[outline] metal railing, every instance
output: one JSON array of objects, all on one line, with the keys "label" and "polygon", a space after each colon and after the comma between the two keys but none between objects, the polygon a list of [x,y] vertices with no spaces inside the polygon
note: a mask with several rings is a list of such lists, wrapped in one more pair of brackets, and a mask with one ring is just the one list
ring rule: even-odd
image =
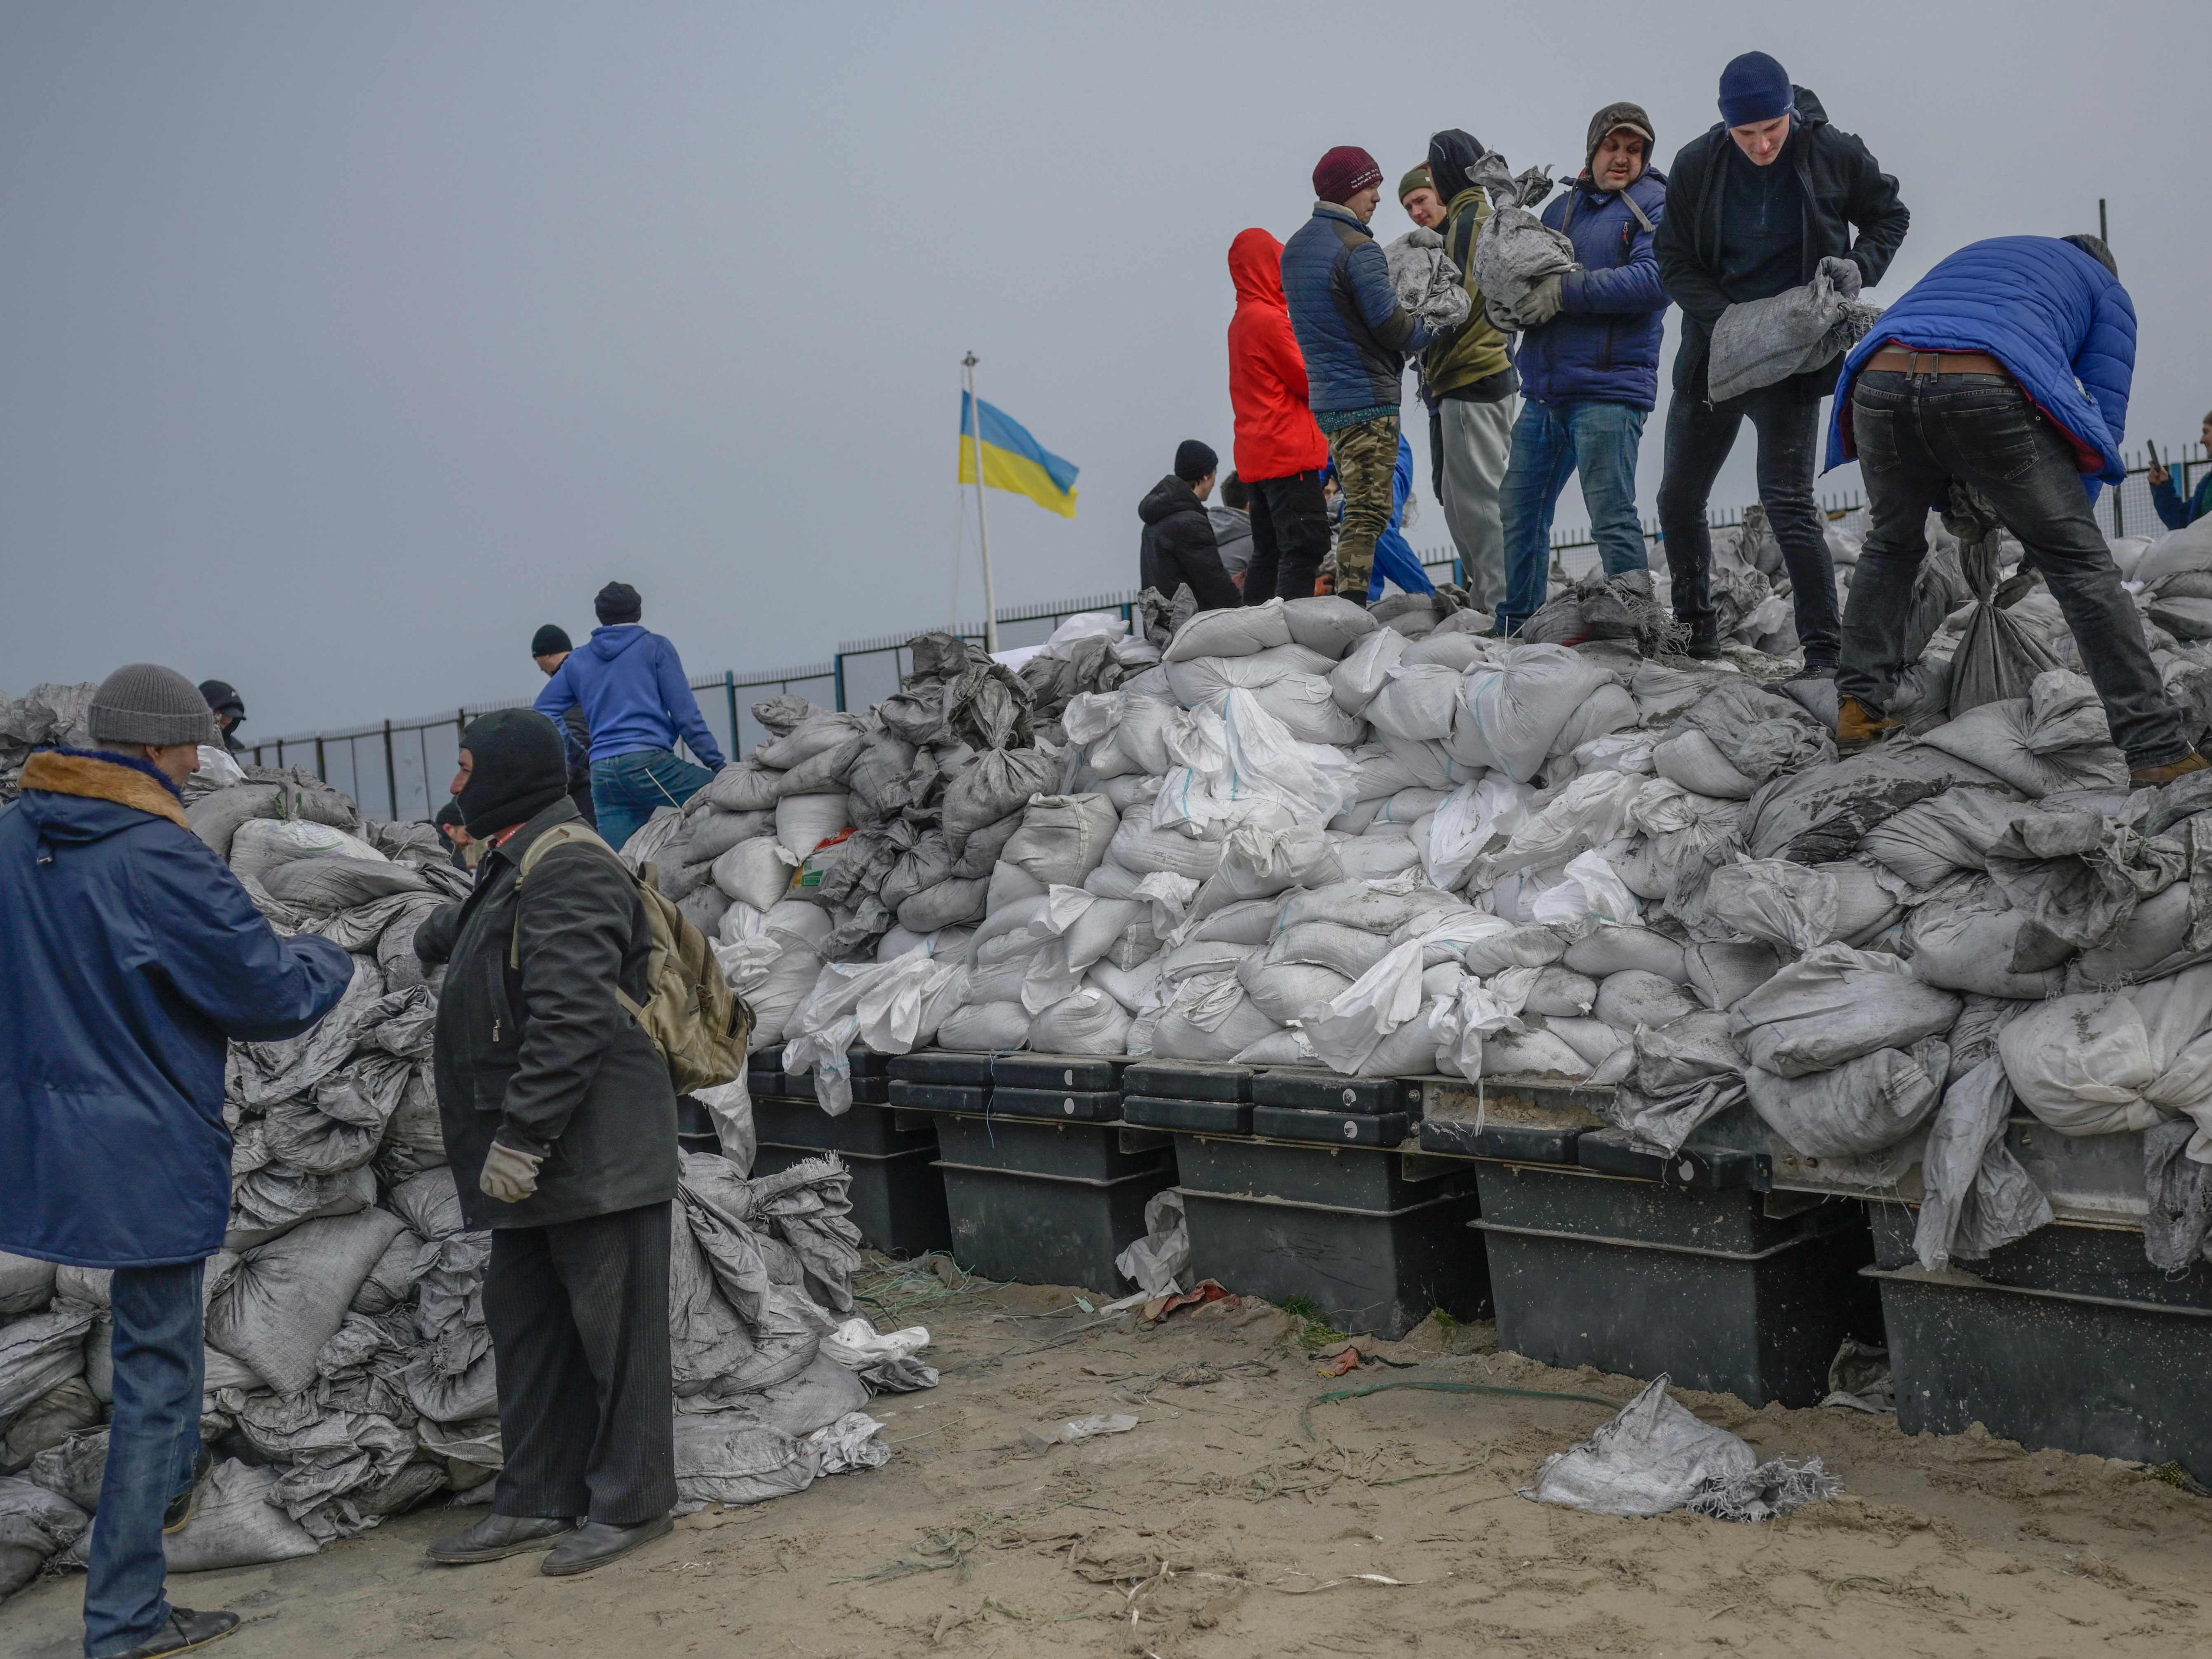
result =
[{"label": "metal railing", "polygon": [[[281,737],[247,745],[256,765],[311,765],[316,774],[367,805],[382,803],[393,818],[428,818],[446,799],[445,786],[457,769],[459,738],[471,719],[495,709],[529,706],[532,698],[463,706],[447,713],[338,731]],[[748,750],[769,735],[750,713],[750,704],[769,696],[793,691],[840,710],[867,708],[896,691],[912,664],[908,642],[924,629],[842,642],[828,661],[781,669],[723,672],[696,677],[690,682],[708,725],[732,758]],[[1001,650],[1042,642],[1069,616],[1109,610],[1133,621],[1134,591],[1002,608],[998,616]],[[2164,528],[2153,509],[2147,477],[2148,454],[2136,452],[2125,484],[2103,491],[2097,511],[2100,523],[2113,536],[2157,533]],[[1582,580],[1599,568],[1596,544],[1586,531],[1554,531],[1553,556],[1572,580]],[[2166,459],[2185,499],[2212,459],[2200,446],[2192,457],[2186,446]],[[1453,550],[1431,548],[1417,553],[1434,580],[1457,580],[1459,566]],[[1821,507],[1831,519],[1858,507],[1861,499],[1852,495],[1825,497]],[[984,626],[980,621],[945,625],[945,630],[981,642]],[[1716,530],[1740,526],[1743,512],[1712,515]],[[1647,543],[1659,538],[1656,520],[1643,524]]]}]

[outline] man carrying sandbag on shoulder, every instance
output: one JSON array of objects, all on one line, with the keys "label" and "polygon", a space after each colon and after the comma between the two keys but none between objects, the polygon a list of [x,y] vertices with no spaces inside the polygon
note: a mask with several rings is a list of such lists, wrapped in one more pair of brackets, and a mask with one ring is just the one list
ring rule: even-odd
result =
[{"label": "man carrying sandbag on shoulder", "polygon": [[198,767],[198,746],[221,741],[201,692],[176,671],[144,663],[119,669],[99,687],[88,711],[94,749],[40,750],[24,766],[21,799],[0,814],[0,1251],[85,1268],[112,1269],[113,1389],[108,1449],[89,1551],[85,1651],[90,1659],[169,1654],[215,1639],[239,1624],[236,1613],[175,1607],[164,1598],[164,1535],[186,1525],[208,1459],[202,1444],[204,1263],[222,1249],[231,1207],[232,1139],[222,1113],[228,1042],[289,1039],[313,1027],[344,994],[354,967],[345,951],[320,936],[279,939],[224,862],[188,826],[180,791]]},{"label": "man carrying sandbag on shoulder", "polygon": [[1972,244],[1942,260],[1887,313],[1844,363],[1829,438],[1828,465],[1858,459],[1869,500],[1869,529],[1851,587],[1838,676],[1839,748],[1860,750],[1896,726],[1882,712],[1901,669],[1911,592],[1926,550],[1925,519],[1956,484],[1969,487],[2018,538],[2060,606],[2106,709],[2112,740],[2126,755],[2134,787],[2159,787],[2209,763],[2189,745],[2092,508],[2100,482],[2120,483],[2127,475],[2119,452],[2131,385],[2136,320],[2112,254],[2098,237],[2002,237]]},{"label": "man carrying sandbag on shoulder", "polygon": [[670,1531],[675,1502],[669,1291],[672,1211],[678,1175],[675,1096],[666,1060],[630,1011],[648,998],[653,934],[644,897],[625,866],[582,826],[568,792],[564,744],[551,720],[532,710],[508,709],[483,715],[465,731],[454,791],[469,834],[487,848],[471,896],[432,913],[415,936],[419,957],[449,965],[437,1012],[435,1076],[446,1146],[467,1224],[494,1234],[483,1303],[495,1350],[504,1462],[489,1516],[428,1550],[434,1562],[473,1564],[552,1547],[541,1571],[553,1577],[590,1571]]},{"label": "man carrying sandbag on shoulder", "polygon": [[1677,618],[1689,629],[1689,655],[1718,656],[1717,622],[1710,596],[1711,488],[1747,417],[1757,433],[1759,495],[1785,557],[1807,677],[1832,674],[1838,646],[1835,576],[1814,492],[1820,399],[1832,389],[1844,346],[1823,361],[1729,397],[1717,398],[1709,379],[1715,332],[1731,310],[1820,283],[1845,303],[1880,280],[1905,235],[1910,219],[1896,185],[1858,137],[1832,126],[1818,100],[1767,54],[1751,52],[1731,61],[1720,79],[1721,122],[1680,151],[1668,172],[1667,211],[1653,240],[1662,281],[1685,315],[1674,367],[1658,507]]}]

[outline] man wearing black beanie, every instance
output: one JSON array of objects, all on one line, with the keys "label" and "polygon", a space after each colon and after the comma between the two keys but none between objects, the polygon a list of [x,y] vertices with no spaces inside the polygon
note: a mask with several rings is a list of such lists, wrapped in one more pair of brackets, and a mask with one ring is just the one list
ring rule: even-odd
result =
[{"label": "man wearing black beanie", "polygon": [[[597,820],[591,781],[591,748],[589,727],[580,704],[572,704],[562,716],[568,773],[569,794],[586,822],[596,827]],[[550,623],[538,628],[532,639],[531,653],[536,665],[549,678],[556,673],[572,653],[572,641],[563,629]]]},{"label": "man wearing black beanie", "polygon": [[551,1547],[542,1571],[555,1577],[590,1571],[668,1531],[675,1500],[668,1285],[677,1153],[675,1100],[665,1060],[623,1004],[646,1001],[653,938],[644,902],[628,869],[592,836],[551,847],[520,877],[532,845],[557,826],[576,823],[560,732],[534,710],[505,709],[482,716],[465,730],[453,791],[469,835],[486,846],[471,896],[433,911],[415,935],[419,957],[449,967],[437,1013],[434,1070],[445,1143],[467,1226],[493,1234],[483,1302],[495,1349],[504,1462],[489,1517],[430,1547],[431,1560],[459,1565]]},{"label": "man wearing black beanie", "polygon": [[[534,703],[537,711],[559,722],[580,708],[586,728],[593,811],[599,833],[618,850],[660,806],[681,806],[725,764],[718,743],[705,720],[673,643],[641,626],[642,602],[636,588],[619,581],[607,583],[593,601],[600,624],[583,647],[570,653],[550,672],[550,682]],[[702,765],[683,761],[673,751],[679,737]]]},{"label": "man wearing black beanie", "polygon": [[1139,511],[1144,527],[1140,539],[1140,584],[1172,599],[1180,587],[1190,586],[1200,611],[1238,606],[1244,601],[1221,563],[1216,535],[1204,504],[1212,489],[1218,464],[1217,453],[1201,441],[1190,439],[1177,446],[1173,472],[1160,481],[1140,501]]}]

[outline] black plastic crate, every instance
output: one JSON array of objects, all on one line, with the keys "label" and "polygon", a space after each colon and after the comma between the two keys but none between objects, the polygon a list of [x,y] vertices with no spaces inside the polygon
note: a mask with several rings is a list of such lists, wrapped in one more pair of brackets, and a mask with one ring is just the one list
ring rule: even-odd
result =
[{"label": "black plastic crate", "polygon": [[1125,1094],[1139,1094],[1154,1097],[1239,1102],[1251,1100],[1254,1073],[1249,1067],[1222,1064],[1150,1060],[1130,1065],[1124,1073],[1121,1085]]},{"label": "black plastic crate", "polygon": [[1753,1405],[1812,1406],[1826,1395],[1827,1367],[1844,1336],[1881,1342],[1881,1310],[1858,1272],[1871,1258],[1872,1243],[1856,1204],[1838,1200],[1771,1216],[1765,1197],[1747,1188],[1710,1193],[1565,1169],[1476,1163],[1483,1212],[1475,1224],[1486,1241],[1501,1347],[1566,1369],[1583,1365],[1643,1378],[1667,1371],[1682,1387],[1735,1394]]},{"label": "black plastic crate", "polygon": [[1123,1071],[1130,1062],[1124,1057],[1074,1056],[1023,1053],[998,1054],[993,1060],[993,1080],[995,1087],[1033,1090],[1120,1092]]},{"label": "black plastic crate", "polygon": [[[817,1076],[811,1072],[805,1074],[777,1073],[778,1085],[773,1091],[754,1091],[787,1099],[818,1101]],[[883,1075],[864,1076],[856,1072],[850,1078],[850,1092],[853,1102],[878,1104],[888,1103],[890,1079]]]},{"label": "black plastic crate", "polygon": [[1439,1191],[1401,1207],[1376,1210],[1198,1189],[1186,1180],[1181,1189],[1191,1240],[1191,1272],[1235,1291],[1279,1303],[1300,1297],[1310,1302],[1331,1326],[1397,1339],[1439,1307],[1455,1319],[1479,1319],[1490,1312],[1490,1287],[1484,1251],[1468,1224],[1478,1215],[1479,1200],[1471,1188]]},{"label": "black plastic crate", "polygon": [[1249,1103],[1196,1100],[1127,1095],[1122,1097],[1122,1116],[1125,1122],[1179,1131],[1226,1134],[1248,1135],[1251,1133],[1253,1108]]},{"label": "black plastic crate", "polygon": [[1121,1118],[1123,1097],[1117,1091],[1097,1091],[1010,1088],[1002,1084],[994,1085],[989,1110],[992,1115],[1012,1115],[1071,1121],[1099,1122],[1113,1121]]},{"label": "black plastic crate", "polygon": [[1765,1154],[1732,1149],[1683,1147],[1670,1157],[1632,1146],[1627,1131],[1610,1128],[1584,1133],[1576,1142],[1577,1161],[1583,1169],[1695,1192],[1716,1193],[1735,1189],[1766,1190],[1771,1184],[1771,1159]]},{"label": "black plastic crate", "polygon": [[856,1103],[846,1114],[833,1118],[811,1102],[756,1098],[752,1105],[757,1135],[761,1142],[790,1147],[835,1150],[850,1155],[890,1156],[935,1146],[933,1120],[897,1113],[889,1106]]},{"label": "black plastic crate", "polygon": [[[890,1076],[889,1066],[892,1058],[855,1046],[848,1050],[849,1073],[856,1079],[866,1077],[880,1078]],[[785,1049],[781,1044],[753,1052],[749,1057],[749,1071],[780,1072],[783,1067]]]},{"label": "black plastic crate", "polygon": [[1175,1183],[1174,1168],[1168,1163],[1107,1179],[1087,1179],[947,1161],[938,1162],[952,1231],[952,1253],[957,1263],[988,1279],[1015,1283],[1069,1285],[1116,1296],[1133,1287],[1115,1267],[1115,1257],[1146,1232],[1145,1209],[1152,1196]]},{"label": "black plastic crate", "polygon": [[1421,1111],[1422,1087],[1417,1079],[1350,1077],[1320,1069],[1279,1068],[1260,1072],[1253,1077],[1251,1098],[1258,1105],[1319,1111],[1335,1115],[1355,1114],[1418,1117]]},{"label": "black plastic crate", "polygon": [[[894,1256],[910,1256],[951,1247],[951,1235],[943,1181],[935,1165],[937,1151],[933,1141],[886,1155],[840,1152],[852,1176],[849,1189],[853,1218],[866,1245]],[[820,1149],[772,1144],[764,1140],[758,1147],[753,1170],[756,1176],[780,1172],[805,1159],[820,1155]]]},{"label": "black plastic crate", "polygon": [[981,1113],[988,1108],[990,1097],[989,1087],[946,1083],[913,1082],[894,1078],[889,1084],[889,1104],[896,1109],[938,1113]]},{"label": "black plastic crate", "polygon": [[1529,1124],[1478,1122],[1461,1118],[1424,1118],[1417,1133],[1423,1151],[1439,1154],[1508,1161],[1570,1165],[1577,1164],[1577,1144],[1586,1129]]},{"label": "black plastic crate", "polygon": [[1174,1168],[1174,1139],[1166,1133],[1079,1122],[1003,1116],[945,1115],[937,1120],[939,1142],[944,1158],[959,1164],[1093,1181],[1109,1181],[1138,1172]]},{"label": "black plastic crate", "polygon": [[1205,1191],[1381,1212],[1399,1210],[1449,1192],[1475,1191],[1474,1168],[1407,1158],[1395,1151],[1352,1146],[1299,1146],[1201,1135],[1178,1134],[1175,1146],[1184,1186]]},{"label": "black plastic crate", "polygon": [[891,1058],[888,1063],[888,1074],[892,1079],[913,1084],[950,1085],[988,1088],[992,1080],[993,1057],[990,1054],[928,1050]]},{"label": "black plastic crate", "polygon": [[[1977,1276],[2004,1286],[2212,1310],[2212,1266],[2199,1257],[2185,1273],[2170,1278],[2146,1259],[2142,1233],[2136,1228],[2057,1222],[1998,1249],[1990,1260],[1965,1264]],[[1917,1265],[1913,1240],[1919,1208],[1900,1202],[1870,1201],[1867,1206],[1874,1236],[1875,1267],[1885,1270]]]},{"label": "black plastic crate", "polygon": [[719,1154],[721,1151],[719,1133],[711,1114],[703,1103],[690,1094],[677,1096],[678,1120],[678,1139],[680,1149],[688,1152]]},{"label": "black plastic crate", "polygon": [[1254,1134],[1269,1138],[1319,1142],[1325,1144],[1396,1147],[1407,1139],[1411,1123],[1404,1114],[1372,1115],[1255,1104],[1251,1126]]}]

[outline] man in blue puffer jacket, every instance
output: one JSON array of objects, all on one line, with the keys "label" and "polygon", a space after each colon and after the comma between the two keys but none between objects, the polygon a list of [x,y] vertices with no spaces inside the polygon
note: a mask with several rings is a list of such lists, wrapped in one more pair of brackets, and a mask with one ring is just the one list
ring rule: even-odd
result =
[{"label": "man in blue puffer jacket", "polygon": [[[588,726],[592,796],[600,836],[618,850],[660,805],[680,807],[723,766],[724,759],[696,700],[673,644],[641,627],[641,599],[634,586],[611,581],[594,599],[599,623],[585,647],[568,654],[535,702],[535,709],[561,726],[569,707],[580,704]],[[679,736],[703,766],[679,760],[672,750]]]},{"label": "man in blue puffer jacket", "polygon": [[1382,173],[1370,155],[1355,146],[1330,149],[1314,170],[1314,216],[1285,246],[1281,263],[1285,295],[1308,375],[1309,402],[1316,422],[1328,438],[1346,504],[1337,557],[1336,592],[1357,603],[1364,602],[1373,566],[1375,545],[1391,521],[1405,358],[1430,344],[1430,329],[1400,305],[1381,246],[1367,228],[1380,198]]},{"label": "man in blue puffer jacket", "polygon": [[1636,467],[1642,429],[1655,401],[1666,295],[1652,245],[1665,210],[1666,179],[1648,166],[1656,142],[1651,121],[1641,106],[1623,101],[1598,111],[1589,128],[1585,168],[1567,193],[1544,210],[1543,222],[1574,241],[1577,266],[1539,285],[1520,308],[1526,327],[1517,359],[1524,402],[1511,438],[1511,459],[1501,495],[1509,591],[1498,617],[1499,632],[1510,635],[1545,603],[1553,514],[1570,472],[1579,472],[1589,524],[1608,577],[1650,568],[1636,502]]},{"label": "man in blue puffer jacket", "polygon": [[1911,592],[1926,550],[1925,516],[1957,484],[1973,489],[2021,542],[2063,611],[2137,787],[2161,786],[2209,763],[2189,745],[2092,509],[2099,483],[2122,483],[2127,473],[2119,453],[2132,380],[2136,318],[2110,252],[2096,236],[1996,238],[1968,246],[1942,260],[1885,313],[1845,360],[1838,379],[1826,459],[1831,468],[1856,456],[1868,492],[1870,526],[1849,594],[1838,674],[1839,747],[1862,749],[1897,725],[1881,714],[1901,667]]}]

